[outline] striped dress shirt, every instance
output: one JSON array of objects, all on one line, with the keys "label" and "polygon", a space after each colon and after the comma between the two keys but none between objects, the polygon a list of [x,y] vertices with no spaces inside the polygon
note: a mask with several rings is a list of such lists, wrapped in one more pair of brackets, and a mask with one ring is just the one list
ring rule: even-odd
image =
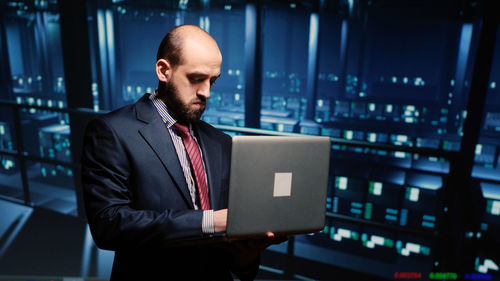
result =
[{"label": "striped dress shirt", "polygon": [[[197,195],[196,186],[191,169],[190,164],[182,139],[173,126],[177,122],[169,113],[169,111],[165,103],[158,98],[155,91],[155,93],[150,95],[150,99],[153,103],[166,126],[173,142],[175,149],[181,165],[186,182],[187,183],[191,199],[195,210],[200,209],[196,203],[196,197]],[[213,210],[203,210],[202,227],[202,232],[206,234],[210,234],[214,233],[214,227]],[[189,129],[192,136],[199,146],[199,144],[192,130],[191,124],[189,124]],[[207,177],[207,190],[208,188],[209,183]],[[200,150],[201,155],[203,155],[201,149]],[[203,162],[204,168],[205,170],[205,165]],[[206,176],[206,169],[205,174]]]}]

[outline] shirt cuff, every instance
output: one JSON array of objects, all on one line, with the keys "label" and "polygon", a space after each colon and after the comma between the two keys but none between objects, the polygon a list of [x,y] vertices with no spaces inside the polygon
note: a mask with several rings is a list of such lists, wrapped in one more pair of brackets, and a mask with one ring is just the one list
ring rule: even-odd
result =
[{"label": "shirt cuff", "polygon": [[205,234],[212,234],[215,232],[214,229],[214,219],[213,210],[205,210],[204,212],[203,210],[202,225],[202,232]]}]

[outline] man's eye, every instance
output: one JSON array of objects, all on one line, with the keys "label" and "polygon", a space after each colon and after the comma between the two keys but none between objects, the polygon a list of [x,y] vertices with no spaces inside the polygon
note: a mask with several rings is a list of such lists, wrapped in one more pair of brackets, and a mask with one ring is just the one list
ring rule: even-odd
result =
[{"label": "man's eye", "polygon": [[190,82],[195,84],[198,83],[202,82],[203,80],[204,79],[190,78],[189,77]]}]

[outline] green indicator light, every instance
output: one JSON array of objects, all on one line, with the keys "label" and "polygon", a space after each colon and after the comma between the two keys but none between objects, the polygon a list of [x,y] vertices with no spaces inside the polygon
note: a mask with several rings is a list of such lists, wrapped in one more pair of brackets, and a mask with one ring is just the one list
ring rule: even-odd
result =
[{"label": "green indicator light", "polygon": [[367,202],[365,206],[364,218],[367,219],[371,219],[372,213],[372,203],[368,202]]},{"label": "green indicator light", "polygon": [[359,240],[359,233],[355,232],[351,232],[351,236],[353,239],[354,240]]},{"label": "green indicator light", "polygon": [[389,248],[393,248],[394,246],[394,241],[390,239],[386,239],[385,241],[385,245]]}]

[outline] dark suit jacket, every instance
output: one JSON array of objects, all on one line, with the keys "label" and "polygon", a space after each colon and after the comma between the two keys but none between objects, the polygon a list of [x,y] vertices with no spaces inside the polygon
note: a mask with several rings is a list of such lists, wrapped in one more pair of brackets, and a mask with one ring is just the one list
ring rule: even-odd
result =
[{"label": "dark suit jacket", "polygon": [[[194,210],[186,182],[173,143],[166,127],[147,93],[136,103],[100,117],[89,122],[85,135],[82,157],[82,179],[86,212],[91,231],[95,242],[101,248],[116,251],[111,280],[184,280],[188,279],[207,280],[232,280],[230,270],[255,276],[258,263],[248,268],[237,268],[228,246],[224,244],[210,246],[176,247],[167,247],[163,246],[172,239],[184,237],[202,237],[202,210]],[[214,210],[227,208],[231,138],[203,121],[192,126],[201,147],[206,168],[211,206]]]}]

